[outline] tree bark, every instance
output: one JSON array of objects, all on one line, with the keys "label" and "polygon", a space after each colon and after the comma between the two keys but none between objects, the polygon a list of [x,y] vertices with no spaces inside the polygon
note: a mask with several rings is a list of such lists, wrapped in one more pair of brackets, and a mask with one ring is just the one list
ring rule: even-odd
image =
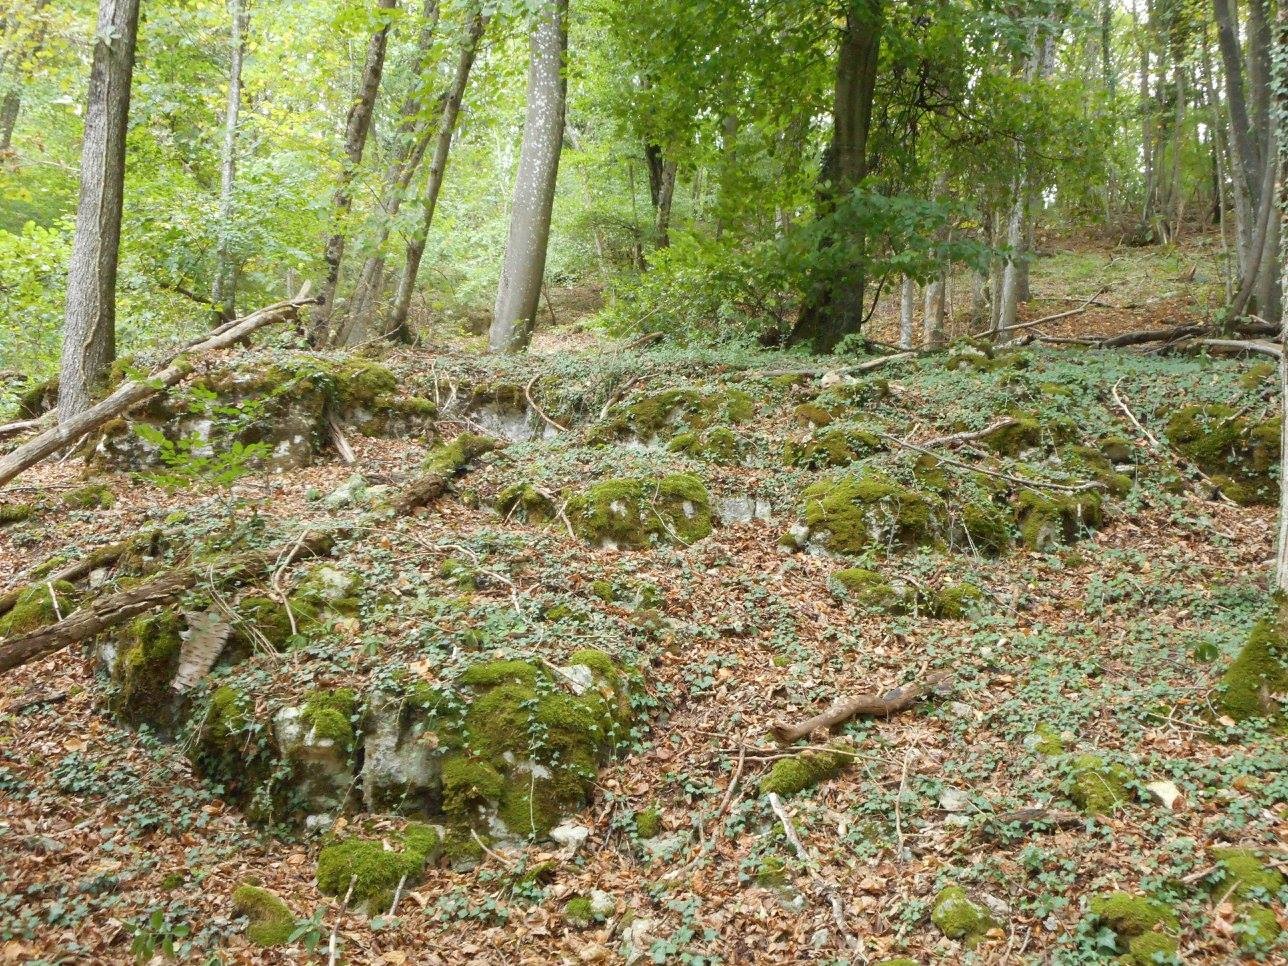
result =
[{"label": "tree bark", "polygon": [[59,423],[0,458],[0,488],[21,473],[50,455],[76,443],[95,429],[180,381],[191,372],[191,365],[183,356],[188,353],[196,355],[230,347],[266,325],[298,318],[299,308],[317,301],[308,297],[307,285],[297,298],[259,311],[243,319],[225,324],[171,358],[165,367],[142,381],[126,381],[105,399],[66,418],[59,414]]},{"label": "tree bark", "polygon": [[567,47],[568,0],[548,0],[539,11],[532,35],[526,116],[521,154],[514,192],[511,221],[489,340],[492,353],[512,353],[527,350],[538,310],[547,253],[556,183],[563,138],[566,102],[566,80],[564,64]]},{"label": "tree bark", "polygon": [[[363,158],[382,78],[392,22],[390,13],[397,8],[398,0],[377,0],[377,7],[381,13],[381,25],[370,38],[358,93],[347,116],[344,145],[345,163],[332,202],[332,233],[328,239],[324,255],[327,270],[322,290],[323,308],[319,315],[319,326],[329,330],[329,320],[336,310],[334,305],[347,238],[345,222],[352,208],[352,187]],[[329,341],[329,332],[319,331],[318,342]]]},{"label": "tree bark", "polygon": [[945,295],[946,271],[942,267],[939,272],[925,287],[923,311],[923,334],[926,347],[933,350],[943,348],[946,343],[944,325],[946,312]]},{"label": "tree bark", "polygon": [[246,0],[228,0],[231,23],[229,88],[225,116],[221,161],[220,217],[218,244],[211,299],[215,326],[235,317],[236,291],[230,263],[230,246],[233,216],[236,176],[238,128],[242,93],[242,70],[246,46],[246,37],[249,25],[249,12],[245,6]]},{"label": "tree bark", "polygon": [[[834,94],[832,136],[823,163],[818,205],[820,218],[834,214],[839,203],[858,186],[867,173],[867,143],[871,123],[884,13],[882,0],[851,0],[847,5],[845,30],[838,55]],[[848,272],[819,279],[789,340],[793,344],[809,342],[817,353],[830,353],[845,335],[860,332],[864,319],[864,296],[867,280],[861,264]],[[827,238],[821,243],[824,248],[847,242],[862,251],[865,241],[860,232],[853,232],[847,239]]]},{"label": "tree bark", "polygon": [[400,109],[401,121],[392,160],[387,169],[379,207],[377,229],[371,252],[363,267],[352,298],[347,322],[338,340],[342,345],[361,343],[366,337],[385,278],[385,246],[409,188],[423,160],[434,125],[447,95],[439,96],[435,112],[426,117],[424,91],[428,80],[426,76],[440,14],[439,0],[425,0],[418,44],[410,72],[413,78],[413,88]]},{"label": "tree bark", "polygon": [[669,232],[677,174],[677,162],[668,160],[664,162],[662,172],[656,208],[656,244],[659,249],[664,249],[670,246]]},{"label": "tree bark", "polygon": [[[1279,160],[1280,182],[1278,195],[1280,205],[1281,235],[1288,236],[1288,200],[1288,150],[1288,44],[1288,4],[1281,0],[1277,13],[1274,49],[1274,105],[1276,140],[1275,144]],[[1288,592],[1288,415],[1281,419],[1280,499],[1276,561],[1272,589],[1281,594]],[[1281,351],[1279,365],[1281,412],[1288,414],[1288,325],[1281,330]],[[1281,291],[1288,292],[1288,259],[1282,259],[1276,267],[1281,274]]]},{"label": "tree bark", "polygon": [[126,141],[139,12],[139,0],[101,0],[93,51],[81,163],[81,184],[74,241],[68,268],[67,300],[60,372],[59,419],[70,419],[90,406],[92,389],[101,382],[115,354],[115,299],[124,187]]},{"label": "tree bark", "polygon": [[[22,57],[18,57],[18,62],[13,64],[7,88],[0,102],[0,153],[7,152],[12,149],[12,140],[21,108],[23,73]],[[34,17],[38,18],[33,30],[30,44],[25,56],[29,58],[36,57],[43,46],[47,24],[39,15],[48,4],[50,0],[34,0],[30,13]],[[14,51],[13,55],[21,54],[21,51]],[[5,62],[10,59],[6,55]]]},{"label": "tree bark", "polygon": [[471,20],[468,35],[460,51],[452,84],[443,103],[433,154],[421,203],[421,216],[407,245],[405,264],[386,331],[389,337],[405,343],[412,342],[412,334],[408,323],[411,302],[429,231],[433,221],[438,197],[443,183],[453,136],[474,61],[489,20],[489,16],[476,12]]},{"label": "tree bark", "polygon": [[900,317],[900,334],[899,347],[906,350],[912,348],[913,344],[915,308],[917,289],[917,282],[909,276],[904,276],[901,288]]}]

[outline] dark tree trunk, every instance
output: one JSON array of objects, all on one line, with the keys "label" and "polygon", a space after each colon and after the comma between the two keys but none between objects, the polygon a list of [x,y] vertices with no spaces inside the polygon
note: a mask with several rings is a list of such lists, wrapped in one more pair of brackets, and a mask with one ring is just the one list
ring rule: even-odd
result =
[{"label": "dark tree trunk", "polygon": [[[47,25],[44,19],[40,17],[34,25],[29,46],[25,52],[19,49],[10,56],[16,56],[16,62],[12,64],[4,95],[0,102],[0,152],[11,151],[13,135],[21,109],[22,87],[24,79],[23,58],[35,58],[43,47]],[[31,16],[38,17],[50,0],[34,0],[30,12]]]},{"label": "dark tree trunk", "polygon": [[[834,97],[832,138],[824,158],[818,205],[821,218],[834,214],[838,204],[855,189],[867,173],[867,144],[873,105],[883,17],[882,0],[852,0],[847,4],[846,24],[838,56]],[[793,344],[809,342],[817,353],[831,352],[845,335],[859,332],[862,328],[866,277],[860,264],[846,272],[819,279],[789,340]],[[865,240],[855,232],[843,237],[830,237],[822,243],[826,248],[840,244],[861,251]]]},{"label": "dark tree trunk", "polygon": [[235,274],[232,270],[230,254],[230,239],[234,209],[238,130],[242,90],[242,69],[246,46],[246,37],[249,25],[249,13],[244,6],[244,0],[229,0],[231,22],[229,90],[225,114],[224,138],[222,147],[221,168],[220,219],[216,262],[211,297],[215,326],[235,317],[236,305]]},{"label": "dark tree trunk", "polygon": [[[319,315],[319,325],[327,327],[335,309],[334,303],[347,239],[344,223],[352,207],[352,186],[364,154],[382,78],[391,22],[386,13],[379,28],[370,38],[359,90],[347,117],[344,145],[345,163],[332,203],[332,232],[325,249],[326,276],[322,289],[323,307]],[[396,9],[399,0],[377,0],[377,9],[388,12]],[[319,332],[319,342],[328,338]]]},{"label": "dark tree trunk", "polygon": [[68,270],[67,301],[61,362],[58,408],[60,421],[69,419],[90,407],[92,390],[101,383],[115,354],[115,296],[122,213],[127,130],[140,0],[101,0],[91,69],[81,163],[81,184],[75,235]]}]

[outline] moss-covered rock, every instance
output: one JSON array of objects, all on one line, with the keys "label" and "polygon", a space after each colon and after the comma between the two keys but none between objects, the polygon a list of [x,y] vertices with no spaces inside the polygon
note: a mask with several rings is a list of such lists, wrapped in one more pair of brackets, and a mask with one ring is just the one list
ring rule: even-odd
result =
[{"label": "moss-covered rock", "polygon": [[271,891],[251,884],[242,884],[232,894],[233,915],[247,917],[246,937],[254,944],[263,947],[275,947],[287,944],[294,930],[294,916],[284,901]]},{"label": "moss-covered rock", "polygon": [[115,495],[109,486],[105,484],[91,484],[65,493],[60,500],[62,506],[69,509],[92,509],[96,508],[109,509],[115,505]]},{"label": "moss-covered rock", "polygon": [[1288,693],[1288,645],[1281,627],[1275,619],[1268,618],[1255,625],[1239,654],[1222,677],[1218,702],[1222,711],[1236,721],[1263,716],[1282,718],[1283,712],[1278,696]]},{"label": "moss-covered rock", "polygon": [[175,608],[167,608],[153,615],[140,617],[131,622],[120,636],[112,676],[115,689],[110,701],[113,712],[128,723],[137,725],[146,723],[164,729],[173,728],[180,710],[180,702],[171,685],[178,668],[186,623],[181,615]]},{"label": "moss-covered rock", "polygon": [[1164,963],[1175,962],[1179,948],[1179,941],[1177,937],[1158,932],[1149,932],[1131,938],[1127,943],[1126,960],[1134,966],[1157,966],[1160,962]]},{"label": "moss-covered rock", "polygon": [[1179,926],[1177,914],[1164,902],[1125,892],[1115,892],[1093,896],[1088,905],[1088,912],[1093,922],[1108,927],[1115,935],[1117,952],[1123,955],[1127,962],[1141,966],[1150,966],[1158,962],[1154,955],[1174,956],[1178,947],[1176,936]]},{"label": "moss-covered rock", "polygon": [[77,599],[77,589],[68,581],[32,584],[20,592],[13,607],[6,613],[0,616],[0,639],[26,634],[56,622],[59,618],[60,609],[64,616],[75,608]]},{"label": "moss-covered rock", "polygon": [[894,614],[904,614],[914,609],[917,602],[915,589],[905,581],[898,579],[892,581],[875,571],[863,568],[846,568],[835,572],[829,578],[829,589],[838,596],[864,607]]},{"label": "moss-covered rock", "polygon": [[595,923],[597,919],[592,901],[589,897],[581,896],[575,896],[566,902],[563,908],[563,917],[568,924],[578,929],[586,929]]},{"label": "moss-covered rock", "polygon": [[1059,731],[1047,722],[1039,722],[1035,727],[1033,732],[1026,741],[1026,746],[1046,757],[1053,757],[1063,754],[1066,750],[1064,740]]},{"label": "moss-covered rock", "polygon": [[1255,421],[1232,407],[1223,405],[1186,406],[1173,414],[1167,424],[1167,436],[1173,446],[1213,480],[1225,495],[1241,504],[1274,504],[1279,498],[1277,474],[1280,456],[1280,420],[1276,418]]},{"label": "moss-covered rock", "polygon": [[885,449],[884,443],[877,434],[853,427],[845,428],[837,427],[816,432],[803,442],[789,440],[784,444],[783,457],[785,465],[817,469],[844,467]]},{"label": "moss-covered rock", "polygon": [[974,946],[997,924],[986,908],[970,899],[965,889],[959,886],[949,886],[940,891],[933,902],[931,916],[932,921],[946,937]]},{"label": "moss-covered rock", "polygon": [[933,544],[941,529],[942,504],[937,498],[903,485],[875,469],[864,469],[860,474],[819,481],[803,491],[805,525],[810,542],[837,553],[861,553],[870,549],[894,549]]},{"label": "moss-covered rock", "polygon": [[662,814],[655,806],[636,813],[635,820],[635,827],[638,837],[645,840],[654,838],[660,833],[662,826]]},{"label": "moss-covered rock", "polygon": [[184,747],[197,772],[220,785],[226,799],[241,806],[247,817],[254,822],[280,821],[287,817],[285,813],[288,791],[279,780],[278,769],[280,754],[272,729],[256,719],[254,703],[240,689],[226,685],[215,689],[190,718]]},{"label": "moss-covered rock", "polygon": [[735,464],[739,461],[741,446],[739,439],[731,430],[725,427],[715,427],[704,432],[686,431],[675,436],[668,445],[668,451],[719,464]]},{"label": "moss-covered rock", "polygon": [[1084,754],[1074,758],[1070,766],[1070,780],[1068,789],[1070,797],[1085,813],[1095,815],[1107,814],[1130,799],[1131,794],[1127,786],[1134,776],[1123,764],[1107,762],[1103,757],[1093,754]]},{"label": "moss-covered rock", "polygon": [[558,509],[550,497],[530,483],[520,482],[506,487],[499,493],[494,503],[494,507],[505,519],[530,524],[544,524],[557,519]]},{"label": "moss-covered rock", "polygon": [[1237,945],[1246,952],[1256,955],[1265,954],[1276,944],[1283,930],[1273,909],[1263,905],[1247,904],[1240,908],[1234,926]]},{"label": "moss-covered rock", "polygon": [[447,442],[438,444],[430,450],[422,464],[422,471],[449,477],[461,472],[474,460],[496,449],[499,445],[495,439],[474,434],[464,433]]},{"label": "moss-covered rock", "polygon": [[930,593],[927,602],[927,608],[932,617],[957,620],[963,619],[982,606],[987,599],[985,592],[975,584],[965,582],[957,584],[950,585]]},{"label": "moss-covered rock", "polygon": [[317,870],[317,885],[322,894],[340,897],[350,894],[352,904],[364,908],[372,916],[388,911],[400,882],[407,886],[414,885],[423,873],[425,866],[436,858],[442,848],[439,833],[431,825],[413,824],[407,827],[398,848],[386,849],[383,840],[354,837],[336,841],[323,848],[319,854]]},{"label": "moss-covered rock", "polygon": [[1278,364],[1265,361],[1252,364],[1238,379],[1240,387],[1246,390],[1254,390],[1260,388],[1265,381],[1278,374],[1279,368]]},{"label": "moss-covered rock", "polygon": [[566,512],[576,534],[593,545],[636,549],[645,548],[655,542],[687,546],[710,535],[713,525],[710,497],[701,479],[691,474],[675,474],[659,478],[633,478],[605,480],[568,500]]},{"label": "moss-covered rock", "polygon": [[1089,477],[1102,484],[1109,493],[1121,497],[1130,492],[1134,484],[1133,478],[1127,474],[1119,472],[1111,460],[1100,448],[1077,445],[1061,447],[1059,453],[1063,464],[1075,475],[1082,477]]},{"label": "moss-covered rock", "polygon": [[1057,546],[1076,542],[1085,530],[1096,529],[1104,520],[1103,503],[1100,493],[1092,490],[1069,494],[1025,489],[1018,495],[1016,502],[1021,541],[1026,548],[1044,553]]},{"label": "moss-covered rock", "polygon": [[853,756],[842,751],[821,751],[809,750],[777,761],[769,773],[762,778],[760,788],[762,794],[776,793],[782,795],[794,794],[812,787],[839,774],[853,762]]},{"label": "moss-covered rock", "polygon": [[29,503],[18,503],[6,502],[0,504],[0,526],[23,522],[29,519],[35,511],[34,505]]},{"label": "moss-covered rock", "polygon": [[829,426],[836,418],[836,414],[829,408],[814,402],[808,402],[797,405],[792,411],[792,415],[795,422],[814,428],[823,428]]},{"label": "moss-covered rock", "polygon": [[721,424],[739,424],[750,420],[756,411],[751,395],[739,389],[719,388],[707,391],[692,389],[672,389],[643,397],[631,403],[618,405],[610,411],[605,421],[590,433],[591,442],[607,442],[615,440],[632,439],[649,445],[669,439],[686,430],[699,431]]},{"label": "moss-covered rock", "polygon": [[1213,889],[1214,895],[1236,902],[1262,902],[1275,897],[1284,886],[1285,880],[1283,874],[1260,859],[1252,850],[1244,848],[1222,848],[1213,851],[1219,875]]}]

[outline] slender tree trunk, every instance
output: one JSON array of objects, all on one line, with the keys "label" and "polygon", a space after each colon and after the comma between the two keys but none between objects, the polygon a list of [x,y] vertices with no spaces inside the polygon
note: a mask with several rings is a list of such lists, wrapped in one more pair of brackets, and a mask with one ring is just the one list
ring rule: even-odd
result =
[{"label": "slender tree trunk", "polygon": [[436,111],[425,117],[424,91],[429,79],[426,75],[440,14],[439,0],[425,0],[421,18],[421,31],[410,71],[414,86],[400,109],[401,121],[392,159],[386,172],[371,252],[364,264],[351,301],[349,315],[337,341],[347,345],[361,342],[366,336],[385,278],[385,246],[409,188],[424,158],[436,120],[441,114],[447,94],[439,96]]},{"label": "slender tree trunk", "polygon": [[389,337],[407,343],[412,342],[412,334],[408,323],[411,301],[445,173],[452,141],[465,92],[480,42],[490,18],[482,13],[475,13],[471,20],[468,34],[459,54],[452,84],[443,102],[434,147],[421,204],[421,216],[407,245],[405,262],[386,332]]},{"label": "slender tree trunk", "polygon": [[59,420],[68,420],[90,406],[92,390],[101,383],[115,354],[115,298],[124,186],[126,141],[139,12],[139,0],[101,0],[93,51],[81,162],[81,186],[73,247],[69,263],[66,311],[60,373]]},{"label": "slender tree trunk", "polygon": [[[0,102],[0,153],[11,151],[13,135],[21,109],[22,87],[24,79],[23,54],[21,50],[13,52],[16,60],[12,65],[5,92]],[[38,55],[44,43],[46,24],[40,15],[50,0],[34,0],[29,14],[37,19],[25,57],[34,58]],[[11,57],[5,56],[6,64],[0,66],[0,73]]]},{"label": "slender tree trunk", "polygon": [[926,347],[930,349],[942,349],[946,343],[944,330],[945,312],[946,272],[943,268],[924,289],[923,322],[923,334]]},{"label": "slender tree trunk", "polygon": [[[1150,41],[1152,25],[1152,4],[1147,1],[1145,22],[1139,26],[1141,40],[1139,76],[1139,95],[1142,135],[1142,161],[1144,193],[1142,203],[1141,225],[1143,232],[1151,232],[1153,188],[1155,159],[1153,150],[1152,121],[1152,107],[1150,97]],[[1133,5],[1133,17],[1137,16]],[[1213,0],[1219,3],[1223,0]]]},{"label": "slender tree trunk", "polygon": [[904,276],[902,281],[900,311],[900,331],[899,344],[901,349],[911,349],[913,344],[917,283],[910,276]]},{"label": "slender tree trunk", "polygon": [[[882,0],[853,0],[848,5],[845,30],[838,55],[834,95],[832,136],[823,164],[818,206],[820,216],[826,217],[835,212],[837,205],[861,183],[867,172],[867,143],[871,123],[884,13]],[[794,344],[809,342],[817,353],[830,353],[845,335],[859,332],[863,326],[866,276],[861,263],[842,273],[819,279],[788,341]],[[866,240],[847,227],[847,238],[825,238],[821,245],[831,247],[840,244],[861,252]]]},{"label": "slender tree trunk", "polygon": [[498,353],[522,352],[528,347],[539,307],[564,130],[567,85],[564,65],[567,48],[568,0],[547,0],[540,10],[532,33],[526,114],[522,147],[513,198],[511,221],[489,338],[491,351]]},{"label": "slender tree trunk", "polygon": [[1185,116],[1185,106],[1186,88],[1182,64],[1178,60],[1174,67],[1175,98],[1176,102],[1173,123],[1170,200],[1172,215],[1171,239],[1173,243],[1179,238],[1184,211],[1184,194],[1181,176],[1181,157]]},{"label": "slender tree trunk", "polygon": [[656,244],[659,249],[667,248],[670,244],[669,230],[677,175],[677,163],[669,160],[664,162],[656,209]]},{"label": "slender tree trunk", "polygon": [[[1288,4],[1281,0],[1277,13],[1273,63],[1274,85],[1274,108],[1276,139],[1272,142],[1277,150],[1279,160],[1280,182],[1278,195],[1280,206],[1281,235],[1288,236],[1288,186],[1288,137]],[[1276,564],[1272,589],[1281,594],[1288,593],[1288,415],[1281,420],[1280,500]],[[1288,414],[1288,330],[1281,334],[1280,381],[1281,412]],[[1283,259],[1277,267],[1282,291],[1288,291],[1288,259]]]},{"label": "slender tree trunk", "polygon": [[1222,133],[1224,126],[1224,119],[1213,79],[1207,38],[1205,35],[1202,50],[1202,68],[1206,97],[1211,109],[1211,129],[1213,153],[1215,208],[1219,226],[1223,256],[1222,271],[1226,300],[1230,301],[1233,296],[1230,252],[1228,239],[1227,210],[1225,202],[1225,187],[1227,176],[1224,164],[1224,145]]},{"label": "slender tree trunk", "polygon": [[234,210],[238,130],[242,90],[242,71],[250,13],[245,7],[246,0],[229,0],[231,27],[230,46],[231,62],[221,161],[220,223],[216,262],[212,290],[212,303],[215,325],[235,317],[236,291],[230,264],[230,243]]},{"label": "slender tree trunk", "polygon": [[[345,161],[340,180],[332,201],[332,233],[328,239],[324,256],[327,269],[322,289],[323,307],[318,314],[319,326],[329,330],[329,321],[335,312],[335,300],[347,238],[345,223],[352,208],[352,187],[364,154],[382,78],[392,22],[389,13],[397,8],[398,0],[377,0],[377,7],[382,13],[379,27],[370,38],[359,90],[347,117],[344,145]],[[329,333],[319,332],[319,341],[328,341]]]}]

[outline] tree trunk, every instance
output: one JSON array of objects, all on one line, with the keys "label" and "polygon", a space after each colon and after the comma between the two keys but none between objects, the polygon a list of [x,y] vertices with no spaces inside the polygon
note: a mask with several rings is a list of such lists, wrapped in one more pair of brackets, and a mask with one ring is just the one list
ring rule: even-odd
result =
[{"label": "tree trunk", "polygon": [[[853,0],[847,6],[845,30],[838,55],[834,94],[832,138],[824,158],[818,205],[820,218],[833,214],[839,202],[856,188],[867,173],[867,144],[871,121],[884,12],[881,0]],[[809,341],[816,352],[830,353],[845,335],[860,332],[864,319],[864,297],[866,278],[862,263],[847,272],[819,279],[790,338],[792,345]],[[866,240],[855,232],[847,238],[825,238],[821,244],[824,248],[846,243],[861,252]]]},{"label": "tree trunk", "polygon": [[900,332],[899,345],[901,349],[911,349],[913,344],[915,306],[917,290],[917,283],[910,276],[904,276],[901,289],[900,318]]},{"label": "tree trunk", "polygon": [[[1138,24],[1141,34],[1139,81],[1139,95],[1142,137],[1142,162],[1144,191],[1141,218],[1142,228],[1148,231],[1152,216],[1152,206],[1155,158],[1153,148],[1150,90],[1150,40],[1152,24],[1152,4],[1147,1],[1144,25]],[[1133,2],[1133,18],[1136,19],[1136,9]],[[1218,3],[1224,0],[1213,0]]]},{"label": "tree trunk", "polygon": [[[1276,19],[1275,56],[1273,69],[1274,77],[1276,133],[1275,146],[1278,154],[1280,174],[1279,197],[1281,217],[1281,235],[1288,235],[1288,227],[1282,223],[1288,220],[1288,178],[1283,177],[1288,168],[1288,59],[1288,4],[1281,0]],[[1281,434],[1280,499],[1276,564],[1272,588],[1281,595],[1288,591],[1288,417],[1281,420]],[[1279,367],[1281,411],[1288,414],[1288,330],[1281,333],[1281,351]],[[1276,268],[1280,273],[1281,291],[1288,291],[1288,259],[1284,259]]]},{"label": "tree trunk", "polygon": [[[17,57],[17,62],[13,63],[6,91],[0,102],[0,153],[8,152],[12,147],[12,139],[21,108],[22,87],[24,79],[22,50],[13,51],[13,55]],[[33,30],[31,42],[25,56],[32,58],[38,55],[43,46],[47,23],[39,15],[48,4],[50,0],[34,0],[30,12],[31,16],[38,18]],[[0,71],[3,71],[5,64],[0,64]],[[9,57],[4,58],[7,65]]]},{"label": "tree trunk", "polygon": [[244,0],[229,0],[231,23],[230,47],[231,61],[221,160],[221,182],[219,235],[211,301],[216,325],[235,317],[236,291],[230,264],[230,241],[234,211],[234,196],[236,172],[236,153],[242,89],[242,71],[250,13],[244,6]]},{"label": "tree trunk", "polygon": [[[329,321],[335,311],[335,300],[347,238],[345,224],[352,207],[352,187],[364,154],[382,78],[392,21],[389,12],[397,8],[398,0],[377,0],[377,7],[381,12],[381,25],[370,38],[359,90],[347,117],[344,145],[345,161],[340,180],[332,201],[332,233],[328,239],[324,255],[327,271],[321,294],[324,306],[319,314],[319,326],[329,330]],[[318,341],[327,342],[330,333],[318,332]]]},{"label": "tree trunk", "polygon": [[452,140],[468,81],[481,39],[489,21],[489,16],[476,12],[470,22],[469,33],[459,54],[454,79],[443,103],[434,148],[422,201],[421,217],[407,245],[405,263],[386,333],[391,338],[407,343],[412,341],[408,320],[412,296],[444,177]]},{"label": "tree trunk", "polygon": [[946,343],[944,330],[945,308],[946,271],[941,268],[939,274],[925,287],[923,313],[923,334],[926,347],[930,349],[942,349]]},{"label": "tree trunk", "polygon": [[81,185],[74,242],[69,263],[65,323],[60,370],[59,419],[69,419],[90,406],[92,390],[101,382],[115,354],[115,297],[123,199],[126,139],[139,14],[139,0],[101,0],[94,45],[81,162]]},{"label": "tree trunk", "polygon": [[669,247],[670,241],[669,232],[677,173],[677,163],[673,161],[664,161],[656,209],[656,243],[659,250]]},{"label": "tree trunk", "polygon": [[564,65],[567,46],[568,0],[546,0],[539,12],[532,32],[526,115],[522,147],[513,198],[511,221],[489,338],[492,353],[518,353],[528,347],[539,306],[564,129],[567,86]]},{"label": "tree trunk", "polygon": [[352,297],[347,321],[337,341],[344,345],[360,343],[365,339],[385,278],[385,261],[384,248],[412,181],[424,158],[435,122],[441,114],[446,95],[440,96],[434,112],[426,117],[423,93],[427,82],[426,72],[440,15],[439,0],[425,0],[420,34],[410,71],[414,86],[400,109],[401,121],[392,159],[387,169],[378,212],[376,235]]}]

